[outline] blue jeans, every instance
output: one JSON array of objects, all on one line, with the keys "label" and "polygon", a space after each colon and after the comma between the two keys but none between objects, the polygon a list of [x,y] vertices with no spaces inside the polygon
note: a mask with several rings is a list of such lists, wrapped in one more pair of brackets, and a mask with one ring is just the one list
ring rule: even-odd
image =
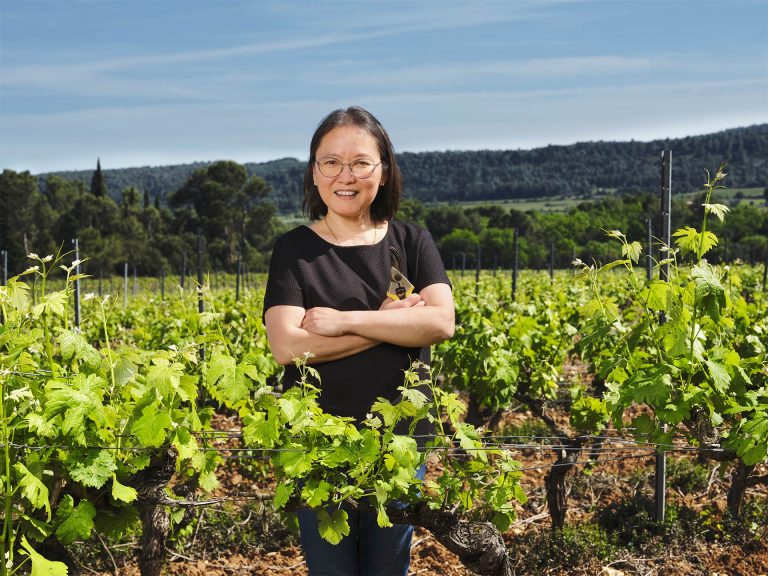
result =
[{"label": "blue jeans", "polygon": [[[406,576],[410,565],[410,548],[413,531],[413,526],[395,524],[390,528],[382,528],[378,526],[375,513],[346,508],[351,533],[344,537],[339,544],[333,545],[322,538],[318,531],[318,521],[315,511],[308,509],[302,509],[297,512],[300,527],[302,548],[308,566],[309,576]],[[424,466],[418,470],[418,478],[423,479],[425,470]]]}]

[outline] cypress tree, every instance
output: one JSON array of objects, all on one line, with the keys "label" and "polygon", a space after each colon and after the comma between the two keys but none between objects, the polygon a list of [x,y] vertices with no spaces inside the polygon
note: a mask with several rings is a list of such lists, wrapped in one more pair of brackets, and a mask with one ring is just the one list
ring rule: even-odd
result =
[{"label": "cypress tree", "polygon": [[98,197],[103,197],[107,195],[107,188],[103,176],[100,164],[100,160],[101,159],[97,158],[97,167],[92,177],[90,190],[92,195]]}]

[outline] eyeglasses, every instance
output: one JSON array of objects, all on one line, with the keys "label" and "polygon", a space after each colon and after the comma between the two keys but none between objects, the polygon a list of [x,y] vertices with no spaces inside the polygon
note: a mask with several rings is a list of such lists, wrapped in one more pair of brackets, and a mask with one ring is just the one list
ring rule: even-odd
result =
[{"label": "eyeglasses", "polygon": [[335,158],[329,157],[325,157],[316,161],[319,170],[322,175],[329,178],[333,178],[337,177],[342,173],[344,166],[348,166],[352,175],[356,178],[363,179],[372,176],[376,168],[381,162],[375,163],[367,159],[358,159],[348,163],[344,163]]}]

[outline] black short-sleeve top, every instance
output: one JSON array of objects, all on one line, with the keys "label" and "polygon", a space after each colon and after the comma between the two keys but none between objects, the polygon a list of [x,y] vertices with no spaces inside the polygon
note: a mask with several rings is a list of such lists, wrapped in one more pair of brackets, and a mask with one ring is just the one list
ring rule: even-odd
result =
[{"label": "black short-sleeve top", "polygon": [[[300,226],[283,235],[277,240],[271,259],[263,311],[275,305],[291,305],[308,309],[320,306],[343,311],[379,309],[386,296],[390,283],[393,248],[399,258],[400,268],[418,292],[430,285],[438,283],[450,284],[438,251],[430,234],[419,226],[394,220],[389,222],[388,229],[383,239],[373,245],[337,246],[324,240],[307,226]],[[340,416],[352,416],[361,421],[379,396],[395,401],[398,397],[397,388],[403,384],[404,371],[416,359],[428,364],[430,360],[430,348],[409,348],[383,343],[368,350],[341,359],[312,365],[320,373],[320,405],[325,411]],[[287,388],[300,379],[296,366],[288,365],[285,370],[283,385]]]}]

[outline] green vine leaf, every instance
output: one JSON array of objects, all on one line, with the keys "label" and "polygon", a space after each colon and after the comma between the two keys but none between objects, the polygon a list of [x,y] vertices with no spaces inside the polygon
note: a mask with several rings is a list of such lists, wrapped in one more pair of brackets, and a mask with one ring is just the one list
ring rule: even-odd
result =
[{"label": "green vine leaf", "polygon": [[86,486],[97,488],[101,488],[113,475],[117,467],[112,451],[106,450],[88,449],[90,450],[76,450],[70,453],[66,463],[68,471],[72,479]]},{"label": "green vine leaf", "polygon": [[101,354],[87,341],[83,335],[60,327],[56,330],[58,340],[62,355],[66,361],[73,357],[82,362],[92,370],[94,370],[98,368],[102,360]]},{"label": "green vine leaf", "polygon": [[274,502],[275,508],[279,509],[284,507],[288,501],[292,493],[293,489],[293,484],[284,482],[277,485],[275,489]]},{"label": "green vine leaf", "polygon": [[61,543],[66,546],[70,545],[76,540],[81,539],[85,540],[89,538],[94,525],[94,519],[96,515],[96,510],[93,504],[87,500],[81,500],[75,508],[74,501],[71,495],[65,494],[60,502],[56,512],[56,520],[58,524],[56,531],[56,535]]},{"label": "green vine leaf", "polygon": [[32,308],[32,313],[35,318],[39,318],[44,313],[49,313],[58,317],[64,317],[68,298],[66,291],[60,291],[47,294],[41,303]]},{"label": "green vine leaf", "polygon": [[90,420],[99,426],[106,426],[108,422],[108,415],[102,402],[106,381],[95,374],[85,375],[81,373],[75,376],[71,383],[56,381],[51,381],[46,387],[47,402],[45,403],[44,416],[49,420],[58,414],[63,414],[61,430],[64,435],[72,437],[74,441],[81,445],[85,445],[86,422]]},{"label": "green vine leaf", "polygon": [[23,464],[19,462],[13,466],[19,476],[18,485],[22,490],[22,494],[32,505],[34,509],[45,508],[47,517],[47,521],[50,521],[52,512],[49,500],[49,492],[47,487],[38,476],[34,474]]},{"label": "green vine leaf", "polygon": [[704,203],[702,205],[707,213],[713,214],[722,222],[726,214],[730,212],[730,208],[728,206],[721,204],[712,204]]},{"label": "green vine leaf", "polygon": [[705,363],[711,378],[711,382],[714,389],[721,394],[726,394],[731,382],[731,377],[725,365],[712,360],[706,360]]},{"label": "green vine leaf", "polygon": [[112,479],[113,480],[111,494],[114,500],[130,503],[136,500],[138,495],[136,490],[132,487],[121,484],[117,479],[116,475],[113,474]]},{"label": "green vine leaf", "polygon": [[268,410],[247,414],[243,418],[243,435],[245,444],[249,446],[255,445],[273,449],[280,437],[280,424],[278,416],[278,410],[276,406],[272,406]]},{"label": "green vine leaf", "polygon": [[169,399],[174,394],[179,394],[183,400],[188,400],[187,394],[180,387],[181,379],[184,373],[184,366],[179,363],[173,363],[164,358],[154,358],[152,366],[148,369],[146,377],[147,385],[154,388],[163,399]]},{"label": "green vine leaf", "polygon": [[326,510],[321,509],[317,512],[319,532],[322,538],[334,545],[339,543],[343,537],[349,535],[350,531],[348,523],[348,515],[346,511],[342,509],[337,509],[330,515]]},{"label": "green vine leaf", "polygon": [[622,256],[630,258],[632,262],[637,263],[642,253],[642,247],[640,243],[636,241],[632,241],[634,242],[623,244],[622,247]]},{"label": "green vine leaf", "polygon": [[286,474],[291,477],[297,477],[302,475],[309,471],[312,467],[312,463],[316,456],[314,449],[307,452],[302,444],[294,443],[289,443],[284,446],[284,451],[280,452],[275,460],[278,465],[282,467]]},{"label": "green vine leaf", "polygon": [[303,486],[301,493],[302,498],[306,501],[309,506],[315,508],[321,506],[329,498],[332,489],[332,485],[325,481],[321,480],[310,480]]},{"label": "green vine leaf", "polygon": [[403,467],[414,469],[419,459],[416,440],[408,436],[394,435],[386,449],[391,451],[395,461]]},{"label": "green vine leaf", "polygon": [[687,226],[678,230],[672,235],[675,239],[675,244],[679,246],[683,255],[690,253],[697,255],[700,258],[719,243],[715,234],[710,231],[706,231],[702,234],[695,229]]},{"label": "green vine leaf", "polygon": [[238,365],[235,359],[219,351],[215,351],[209,363],[206,378],[206,383],[214,398],[229,407],[234,407],[249,395],[251,387],[249,380],[258,381],[262,378],[255,366],[243,363]]},{"label": "green vine leaf", "polygon": [[156,401],[143,408],[141,415],[133,424],[130,431],[135,435],[143,446],[152,447],[159,447],[164,443],[166,436],[166,432],[172,425],[172,420],[168,413],[159,411],[159,402]]},{"label": "green vine leaf", "polygon": [[25,536],[21,536],[21,545],[23,549],[22,553],[27,555],[31,562],[31,571],[30,576],[67,576],[68,572],[67,566],[61,562],[48,560],[40,554],[34,550],[27,540]]},{"label": "green vine leaf", "polygon": [[648,308],[657,311],[668,311],[671,307],[671,303],[676,291],[674,287],[669,283],[658,280],[654,280],[640,295],[641,299],[645,301]]},{"label": "green vine leaf", "polygon": [[725,290],[713,267],[706,262],[702,262],[694,266],[691,271],[691,277],[695,283],[695,301],[713,321],[719,322],[723,311],[727,306],[727,299]]}]

